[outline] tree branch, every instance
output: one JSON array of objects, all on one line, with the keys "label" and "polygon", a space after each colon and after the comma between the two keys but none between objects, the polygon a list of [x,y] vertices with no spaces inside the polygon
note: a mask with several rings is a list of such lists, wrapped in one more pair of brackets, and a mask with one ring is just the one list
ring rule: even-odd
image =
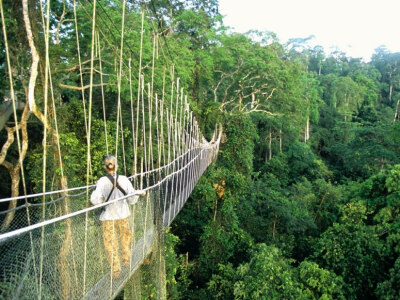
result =
[{"label": "tree branch", "polygon": [[[80,86],[73,86],[60,83],[59,86],[61,88],[63,88],[68,89],[81,91],[90,88],[90,85]],[[104,84],[92,84],[92,87],[98,87],[105,86],[109,85],[106,83],[102,83]]]},{"label": "tree branch", "polygon": [[7,155],[8,150],[14,141],[14,134],[17,128],[16,127],[16,126],[11,128],[7,126],[4,126],[7,132],[7,140],[3,146],[1,151],[0,154],[0,165],[2,165],[5,160],[5,158]]},{"label": "tree branch", "polygon": [[27,34],[27,37],[32,56],[31,72],[29,81],[28,94],[28,101],[30,110],[33,111],[35,110],[35,97],[34,93],[36,81],[38,75],[38,71],[39,55],[36,48],[33,40],[33,36],[29,17],[28,2],[27,0],[22,0],[23,8],[23,17]]}]

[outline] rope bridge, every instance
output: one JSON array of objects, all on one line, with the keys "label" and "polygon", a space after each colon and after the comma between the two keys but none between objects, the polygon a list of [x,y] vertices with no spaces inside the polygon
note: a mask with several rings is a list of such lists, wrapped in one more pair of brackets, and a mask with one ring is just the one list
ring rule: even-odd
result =
[{"label": "rope bridge", "polygon": [[[85,297],[89,299],[107,299],[116,296],[130,277],[144,261],[153,248],[153,244],[159,241],[158,235],[162,233],[162,228],[169,226],[183,206],[201,175],[207,167],[216,157],[218,151],[219,139],[213,140],[189,149],[166,166],[130,177],[133,182],[136,180],[145,182],[144,189],[148,191],[146,197],[141,197],[137,204],[130,207],[131,213],[129,220],[133,236],[131,261],[129,267],[123,268],[120,276],[116,279],[111,276],[112,270],[107,262],[102,239],[101,226],[98,221],[99,213],[105,205],[127,198],[131,195],[112,200],[108,203],[76,210],[68,214],[55,217],[68,199],[72,203],[84,203],[87,189],[92,190],[94,185],[27,196],[31,199],[45,197],[50,199],[44,204],[25,204],[17,207],[16,226],[26,221],[26,213],[36,216],[35,210],[47,209],[47,219],[0,235],[1,258],[3,291],[5,299],[30,299],[38,297],[45,299],[77,299]],[[3,217],[9,211],[3,211],[0,216]],[[1,203],[11,199],[0,199]]]},{"label": "rope bridge", "polygon": [[[145,19],[145,6],[140,12],[122,2],[119,47],[113,38],[116,25],[105,20],[108,10],[97,1],[63,2],[73,13],[68,25],[60,18],[60,28],[68,26],[62,36],[50,30],[50,1],[37,1],[36,5],[40,7],[44,46],[40,55],[37,49],[38,40],[32,33],[28,1],[22,0],[22,11],[32,63],[27,67],[29,75],[26,97],[28,103],[20,119],[16,110],[15,81],[10,50],[7,38],[8,30],[2,2],[0,1],[2,28],[9,81],[10,97],[13,104],[15,127],[6,127],[9,138],[7,146],[3,146],[1,160],[16,136],[23,195],[0,199],[0,204],[8,203],[8,209],[0,212],[1,233],[0,238],[0,299],[113,299],[126,285],[132,285],[131,298],[140,298],[140,278],[135,280],[142,264],[151,259],[154,263],[154,272],[158,274],[155,282],[157,299],[166,299],[163,234],[182,208],[203,172],[217,158],[222,130],[215,130],[210,142],[205,139],[191,110],[180,81],[164,47],[168,44],[161,39],[152,18]],[[135,189],[148,191],[136,204],[130,206],[129,226],[132,233],[130,264],[123,267],[119,276],[114,278],[112,267],[107,261],[99,216],[106,205],[129,198],[132,194],[95,206],[90,206],[89,199],[95,185],[91,183],[96,178],[99,153],[105,154],[112,153],[122,161],[121,172],[129,175]],[[68,162],[62,158],[68,147],[60,137],[68,133],[59,131],[55,84],[62,90],[66,89],[82,102],[83,117],[86,140],[86,182],[78,187],[68,187]],[[43,164],[41,193],[28,194],[23,161],[27,150],[26,121],[32,113],[43,126]],[[58,45],[59,39],[70,40],[76,38],[77,56],[62,68],[77,80],[66,83],[63,78],[53,79],[57,65],[50,58],[51,48]],[[97,97],[102,99],[104,134],[93,133],[93,100]],[[126,23],[137,21],[141,28],[136,47],[140,55],[132,52],[133,46],[124,42],[124,35],[130,33]],[[91,21],[90,45],[84,52],[81,48],[82,36],[78,24],[79,15],[84,16]],[[47,154],[51,149],[57,172],[49,173]],[[104,142],[104,150],[94,153],[92,142],[96,137]],[[152,47],[152,56],[146,60],[143,51],[145,42]],[[136,17],[134,21],[125,19],[127,6]],[[105,99],[111,89],[116,100],[113,104]],[[43,77],[41,87],[36,84],[39,66]],[[116,119],[108,120],[110,109]],[[53,190],[54,182],[58,182],[59,190]],[[135,78],[134,61],[138,70]],[[82,52],[89,56],[82,59]],[[156,63],[164,60],[163,66]]]}]

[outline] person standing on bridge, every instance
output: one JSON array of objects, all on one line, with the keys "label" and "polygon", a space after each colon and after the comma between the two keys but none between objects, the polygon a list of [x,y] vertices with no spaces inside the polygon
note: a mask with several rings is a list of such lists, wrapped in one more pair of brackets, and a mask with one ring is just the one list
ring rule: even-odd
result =
[{"label": "person standing on bridge", "polygon": [[[139,198],[138,194],[125,199],[118,201],[106,206],[100,217],[100,221],[102,221],[103,240],[108,261],[112,269],[113,277],[119,277],[121,269],[119,254],[119,244],[117,236],[117,228],[119,231],[121,246],[122,260],[123,266],[129,266],[131,257],[131,247],[132,235],[129,224],[128,218],[130,215],[129,204],[135,204]],[[118,168],[117,159],[113,156],[107,156],[105,159],[105,165],[108,175],[102,177],[97,181],[96,188],[91,195],[91,204],[96,205],[116,199],[135,192],[132,184],[127,177],[116,173]],[[146,195],[146,191],[136,191],[142,196]]]}]

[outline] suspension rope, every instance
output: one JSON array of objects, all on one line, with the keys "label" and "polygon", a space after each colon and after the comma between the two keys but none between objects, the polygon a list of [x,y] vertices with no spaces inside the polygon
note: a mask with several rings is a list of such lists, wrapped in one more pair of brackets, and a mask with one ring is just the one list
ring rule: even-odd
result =
[{"label": "suspension rope", "polygon": [[124,37],[125,21],[125,12],[126,0],[123,0],[122,9],[121,35],[120,46],[119,67],[119,69],[117,77],[117,91],[118,89],[117,98],[117,117],[116,121],[117,125],[116,131],[115,150],[115,157],[118,157],[118,145],[119,131],[119,127],[121,104],[121,78],[122,74],[123,58]]},{"label": "suspension rope", "polygon": [[[77,50],[79,69],[80,81],[81,87],[85,86],[84,85],[83,78],[83,72],[81,60],[80,49],[79,34],[77,17],[76,10],[76,0],[73,0],[73,9],[74,19],[75,31]],[[87,111],[86,113],[85,94],[84,89],[82,87],[81,91],[82,102],[84,113],[84,117],[85,131],[87,135],[88,130]]]},{"label": "suspension rope", "polygon": [[132,64],[132,59],[130,56],[128,64],[129,68],[128,67],[129,73],[129,83],[130,101],[130,105],[131,123],[132,129],[131,127],[132,137],[132,145],[134,157],[132,164],[131,176],[135,174],[136,168],[135,158],[137,155],[136,150],[137,152],[135,140],[137,137],[135,131],[134,112],[133,96],[132,81],[132,67],[131,62]]},{"label": "suspension rope", "polygon": [[104,129],[106,148],[106,152],[108,155],[109,151],[108,138],[107,123],[106,114],[105,99],[104,88],[103,77],[102,60],[101,53],[100,36],[98,32],[97,33],[97,41],[99,60],[100,79],[101,87],[102,103],[103,113]]},{"label": "suspension rope", "polygon": [[[48,116],[48,95],[49,55],[49,25],[50,1],[46,1],[46,13],[47,17],[45,22],[43,13],[42,2],[40,2],[42,20],[45,42],[45,66],[44,99],[44,119],[47,124]],[[43,152],[42,156],[43,160],[42,171],[42,191],[46,192],[47,156],[47,127],[44,123],[43,134]],[[39,288],[38,299],[40,300],[42,296],[43,265],[44,232],[44,225],[41,229],[40,257],[39,272]],[[42,198],[42,221],[46,220],[45,219],[46,207],[46,198],[44,195]]]},{"label": "suspension rope", "polygon": [[126,159],[125,148],[124,128],[123,125],[123,119],[121,105],[120,107],[120,123],[121,131],[120,129],[121,138],[122,152],[123,164],[124,170],[124,174],[127,175]]},{"label": "suspension rope", "polygon": [[[86,181],[86,185],[89,186],[89,167],[91,163],[91,152],[90,148],[91,144],[91,125],[92,109],[93,87],[93,76],[95,39],[96,9],[96,0],[93,0],[92,23],[91,51],[90,70],[89,98],[88,126],[87,137],[87,166]],[[86,282],[87,260],[87,237],[88,219],[88,215],[86,211],[85,220],[85,227],[84,250],[84,261],[83,284],[83,296],[86,291]],[[86,205],[89,206],[89,190],[87,187],[86,200]]]},{"label": "suspension rope", "polygon": [[138,160],[137,153],[139,137],[139,122],[140,100],[140,93],[142,89],[141,85],[142,83],[142,66],[143,44],[143,37],[144,33],[143,29],[144,25],[144,11],[142,11],[141,18],[141,23],[140,44],[139,62],[138,71],[138,82],[137,97],[136,118],[136,135],[135,148],[136,150],[134,154],[134,159],[135,167],[134,172],[136,175],[137,171],[137,166]]}]

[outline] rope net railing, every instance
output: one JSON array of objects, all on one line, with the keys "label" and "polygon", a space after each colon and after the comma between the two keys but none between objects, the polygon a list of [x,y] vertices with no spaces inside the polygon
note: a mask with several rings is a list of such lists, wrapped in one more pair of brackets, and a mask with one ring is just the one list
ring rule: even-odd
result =
[{"label": "rope net railing", "polygon": [[[130,299],[140,298],[140,266],[152,257],[156,281],[156,298],[166,299],[163,260],[163,234],[182,208],[203,172],[217,157],[221,135],[216,129],[209,143],[202,135],[169,53],[169,58],[163,49],[166,43],[154,24],[154,17],[146,17],[146,1],[137,6],[124,0],[111,3],[102,0],[60,1],[57,13],[52,11],[51,0],[23,1],[16,13],[26,33],[24,53],[30,57],[17,66],[15,49],[22,47],[17,38],[9,39],[14,9],[2,9],[7,3],[0,0],[0,6],[5,60],[3,65],[9,80],[9,87],[14,117],[12,126],[5,126],[7,137],[0,154],[0,165],[9,169],[13,185],[9,196],[0,200],[0,299],[113,299],[124,286],[130,286]],[[119,173],[127,176],[137,192],[96,206],[91,206],[90,199],[97,179],[104,175],[103,157],[112,153],[119,161]],[[129,238],[122,238],[121,224],[113,220],[111,236],[121,243],[125,240],[125,250],[115,250],[111,258],[107,253],[103,224],[98,218],[106,206],[128,200],[144,191],[148,192],[129,208],[128,228]],[[35,116],[35,129],[43,127],[42,139],[31,155],[29,143],[30,116]],[[25,95],[26,103],[22,113],[18,111],[17,93]],[[117,272],[114,257],[130,256]],[[69,45],[65,50],[60,46],[64,43]],[[76,55],[71,55],[71,49],[76,50]],[[69,101],[62,102],[66,94]],[[27,168],[27,156],[31,165]]]},{"label": "rope net railing", "polygon": [[[153,182],[145,188],[148,192],[145,197],[140,197],[138,202],[130,207],[129,227],[132,234],[131,251],[131,259],[128,266],[123,266],[120,275],[116,278],[112,277],[113,269],[107,261],[106,253],[104,249],[102,232],[99,217],[104,205],[95,206],[53,219],[48,220],[46,224],[40,223],[26,227],[0,235],[0,263],[2,270],[0,275],[2,288],[1,296],[5,299],[31,299],[39,297],[43,299],[107,299],[115,297],[131,276],[136,271],[153,249],[153,244],[158,242],[160,231],[171,223],[183,206],[200,177],[207,167],[216,157],[218,149],[218,140],[214,143],[206,144],[202,149],[188,155],[193,157],[182,157],[180,162],[181,168]],[[121,201],[132,195],[110,201],[109,205],[114,202]],[[55,203],[54,206],[62,205],[62,203]]]}]

